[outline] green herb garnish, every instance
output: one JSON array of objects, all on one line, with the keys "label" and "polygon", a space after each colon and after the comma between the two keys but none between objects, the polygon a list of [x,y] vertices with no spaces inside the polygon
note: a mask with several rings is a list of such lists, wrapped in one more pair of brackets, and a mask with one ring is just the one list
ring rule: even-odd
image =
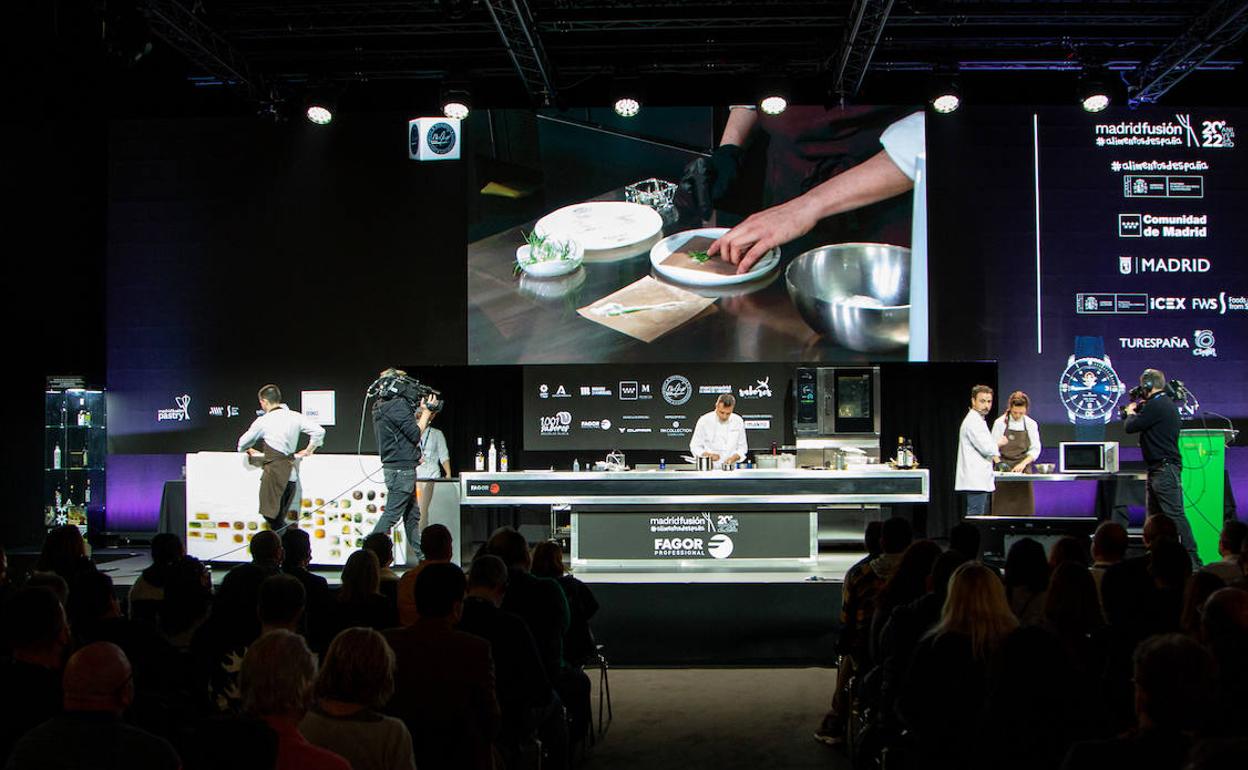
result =
[{"label": "green herb garnish", "polygon": [[568,261],[574,259],[572,243],[565,241],[556,241],[545,235],[539,235],[535,232],[524,234],[525,242],[531,247],[528,258],[524,261],[526,265],[532,265],[539,262],[554,261]]},{"label": "green herb garnish", "polygon": [[687,253],[690,259],[700,264],[710,261],[711,257],[706,251],[695,251]]}]

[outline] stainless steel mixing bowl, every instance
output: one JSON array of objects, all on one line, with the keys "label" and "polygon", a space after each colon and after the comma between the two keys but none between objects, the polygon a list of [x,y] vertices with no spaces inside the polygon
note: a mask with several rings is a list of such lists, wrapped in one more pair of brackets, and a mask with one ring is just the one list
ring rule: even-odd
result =
[{"label": "stainless steel mixing bowl", "polygon": [[909,296],[910,250],[900,246],[870,243],[847,243],[819,247],[801,254],[787,267],[785,276],[789,294],[802,317],[815,331],[832,337],[841,345],[860,352],[882,352],[905,346],[909,341]]}]

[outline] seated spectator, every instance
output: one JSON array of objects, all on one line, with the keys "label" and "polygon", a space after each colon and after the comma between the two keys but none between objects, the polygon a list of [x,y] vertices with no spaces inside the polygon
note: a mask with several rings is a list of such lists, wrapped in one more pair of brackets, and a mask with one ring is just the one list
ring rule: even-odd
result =
[{"label": "seated spectator", "polygon": [[298,729],[311,704],[317,673],[316,660],[302,637],[292,631],[279,629],[263,633],[248,649],[241,662],[239,679],[243,706],[247,714],[263,720],[276,733],[278,745],[276,770],[350,770],[351,766],[348,761],[336,753],[309,743]]},{"label": "seated spectator", "polygon": [[1180,631],[1183,601],[1187,583],[1192,574],[1192,563],[1190,553],[1180,545],[1177,539],[1166,538],[1154,544],[1150,550],[1149,572],[1154,584],[1153,610],[1156,617],[1156,631],[1167,633]]},{"label": "seated spectator", "polygon": [[499,727],[500,713],[495,691],[494,669],[488,641],[454,629],[462,615],[466,583],[462,569],[452,564],[428,564],[422,571],[414,589],[419,618],[413,625],[389,630],[384,634],[396,656],[396,689],[386,711],[406,723],[414,744],[418,768],[470,768],[474,770],[489,770],[493,765],[491,744]]},{"label": "seated spectator", "polygon": [[0,659],[0,689],[7,697],[0,697],[0,765],[6,760],[14,745],[23,734],[61,711],[61,671],[65,653],[70,644],[70,630],[64,610],[54,593],[47,588],[26,586],[13,592],[0,611],[3,622],[5,641],[11,652],[9,658]]},{"label": "seated spectator", "polygon": [[1004,581],[1007,598],[1011,609],[1022,625],[1037,625],[1043,622],[1043,611],[1050,574],[1049,566],[1040,543],[1030,538],[1021,538],[1009,548],[1004,568]]},{"label": "seated spectator", "polygon": [[211,576],[200,561],[194,557],[184,556],[171,566],[166,576],[163,591],[164,596],[158,609],[158,627],[162,635],[176,650],[189,650],[196,632],[208,619],[212,606],[212,593]]},{"label": "seated spectator", "polygon": [[36,573],[48,573],[57,575],[69,581],[82,571],[94,571],[95,567],[88,556],[86,544],[78,527],[73,525],[63,525],[50,530],[45,537],[41,552],[34,569]]},{"label": "seated spectator", "polygon": [[313,650],[323,651],[329,643],[328,628],[332,597],[327,579],[308,570],[312,557],[311,540],[308,531],[289,526],[281,536],[283,551],[282,572],[296,578],[304,585],[306,600],[304,613],[299,631],[305,636]]},{"label": "seated spectator", "polygon": [[371,551],[362,549],[351,554],[341,574],[341,585],[330,608],[330,633],[335,634],[350,627],[367,627],[380,631],[397,626],[397,612],[393,604],[380,593],[380,571],[376,555]]},{"label": "seated spectator", "polygon": [[981,535],[980,530],[973,524],[966,522],[960,522],[950,530],[949,543],[949,548],[962,554],[966,560],[976,560],[980,559]]},{"label": "seated spectator", "polygon": [[51,590],[63,607],[68,607],[69,588],[67,581],[56,573],[34,571],[28,578],[22,587],[31,588],[45,588]]},{"label": "seated spectator", "polygon": [[[240,664],[254,639],[246,643],[214,648],[206,646],[220,639],[209,639],[201,649],[197,636],[197,656],[206,669],[207,684],[212,706],[217,712],[230,714],[238,713],[242,705],[242,692],[239,686]],[[307,597],[301,584],[295,577],[278,574],[265,579],[259,586],[256,615],[260,626],[260,635],[276,631],[297,632]]]},{"label": "seated spectator", "polygon": [[415,770],[411,736],[401,720],[379,713],[394,693],[395,656],[385,640],[376,630],[351,627],[339,633],[331,643],[316,680],[315,691],[316,701],[300,723],[299,730],[309,742],[338,754],[348,761],[354,770]]},{"label": "seated spectator", "polygon": [[1185,586],[1180,621],[1180,631],[1199,641],[1201,637],[1201,616],[1207,599],[1215,592],[1226,587],[1226,583],[1216,573],[1203,569],[1192,573]]},{"label": "seated spectator", "polygon": [[536,577],[531,572],[531,554],[525,537],[511,527],[503,527],[493,533],[487,545],[489,554],[497,556],[507,564],[509,572],[507,593],[502,608],[519,616],[527,623],[537,645],[548,677],[555,681],[563,667],[563,637],[570,626],[570,611],[565,594],[556,581]]},{"label": "seated spectator", "polygon": [[[1102,597],[1101,591],[1102,581],[1106,571],[1115,564],[1121,562],[1125,557],[1128,545],[1128,533],[1122,525],[1111,521],[1104,521],[1097,528],[1092,540],[1091,553],[1093,562],[1090,568],[1098,593],[1098,598]],[[1103,597],[1101,599],[1102,610],[1104,608]]]},{"label": "seated spectator", "polygon": [[167,741],[123,722],[120,717],[132,701],[134,689],[129,662],[121,649],[111,643],[97,642],[84,647],[69,658],[63,678],[64,712],[29,731],[15,746],[7,767],[25,770],[80,770],[84,768],[145,768],[177,770],[181,765],[178,755]]},{"label": "seated spectator", "polygon": [[977,726],[982,719],[991,661],[1004,642],[1020,625],[1009,605],[1001,581],[991,569],[976,562],[967,562],[953,572],[940,620],[918,645],[897,702],[898,715],[911,732],[925,768],[962,768],[970,764],[981,741]]},{"label": "seated spectator", "polygon": [[507,589],[508,571],[502,560],[493,555],[482,555],[473,560],[468,577],[467,595],[458,629],[489,641],[495,665],[497,696],[502,716],[499,746],[510,767],[516,763],[521,745],[534,731],[540,729],[543,748],[550,754],[550,760],[543,765],[561,769],[567,765],[568,734],[563,710],[546,675],[532,635],[522,618],[500,609]]},{"label": "seated spectator", "polygon": [[1051,571],[1063,563],[1072,562],[1087,568],[1090,564],[1088,548],[1085,540],[1067,535],[1058,538],[1051,547],[1048,562]]},{"label": "seated spectator", "polygon": [[1149,638],[1138,647],[1134,656],[1134,700],[1137,723],[1131,734],[1115,739],[1080,743],[1072,747],[1062,766],[1066,770],[1102,770],[1107,767],[1140,768],[1147,770],[1181,770],[1195,735],[1209,724],[1215,690],[1215,664],[1209,653],[1193,640],[1180,634],[1167,634]]},{"label": "seated spectator", "polygon": [[836,745],[845,741],[849,705],[849,682],[868,660],[871,624],[879,591],[900,565],[902,555],[913,539],[911,524],[903,518],[893,517],[884,522],[881,528],[881,555],[871,560],[858,572],[852,575],[847,573],[842,589],[841,628],[837,638],[837,652],[839,656],[837,683],[832,698],[831,706],[815,733],[815,739],[828,745]]},{"label": "seated spectator", "polygon": [[532,574],[540,578],[554,579],[564,590],[570,608],[570,626],[564,637],[564,657],[571,665],[579,666],[596,654],[596,643],[589,622],[599,609],[599,605],[588,585],[573,576],[564,564],[562,547],[554,541],[545,541],[534,547]]},{"label": "seated spectator", "polygon": [[1219,577],[1228,585],[1244,578],[1244,574],[1240,566],[1239,557],[1244,548],[1246,537],[1248,533],[1248,524],[1235,519],[1224,521],[1219,541],[1218,549],[1221,559],[1204,566],[1201,570],[1213,573]]},{"label": "seated spectator", "polygon": [[284,555],[280,538],[277,533],[270,530],[264,530],[257,533],[248,545],[252,561],[232,568],[225,576],[218,589],[213,620],[229,638],[229,642],[236,646],[246,646],[259,635],[260,629],[256,614],[256,609],[260,585],[265,579],[281,573],[280,565]]},{"label": "seated spectator", "polygon": [[397,613],[397,593],[400,576],[390,568],[394,562],[394,544],[388,533],[377,532],[371,534],[364,539],[362,546],[365,550],[372,551],[378,560],[380,571],[380,593],[396,606]]},{"label": "seated spectator", "polygon": [[1089,683],[1084,690],[1090,694],[1091,683],[1099,683],[1106,661],[1106,641],[1101,633],[1104,623],[1093,579],[1087,567],[1073,561],[1068,561],[1055,568],[1045,597],[1043,627],[1053,634],[1073,669]]},{"label": "seated spectator", "polygon": [[1241,732],[1248,721],[1248,591],[1235,588],[1223,588],[1213,593],[1205,603],[1201,618],[1201,639],[1212,654],[1218,666],[1219,682],[1219,720],[1223,734],[1232,735]]},{"label": "seated spectator", "polygon": [[880,662],[879,647],[882,631],[895,609],[917,600],[928,592],[928,585],[934,563],[941,554],[940,546],[929,540],[920,540],[914,542],[906,549],[896,570],[881,588],[877,597],[869,635],[868,666],[874,666]]},{"label": "seated spectator", "polygon": [[399,615],[399,623],[404,626],[414,624],[419,616],[414,599],[416,581],[422,569],[428,564],[452,562],[453,546],[452,537],[448,528],[440,524],[430,524],[421,532],[420,547],[423,557],[421,561],[406,571],[400,580],[397,590],[396,602]]},{"label": "seated spectator", "polygon": [[186,555],[182,541],[177,535],[170,533],[159,533],[152,538],[151,549],[152,564],[145,569],[129,590],[128,601],[130,618],[156,624],[160,602],[164,597],[164,586],[170,571],[175,563]]}]

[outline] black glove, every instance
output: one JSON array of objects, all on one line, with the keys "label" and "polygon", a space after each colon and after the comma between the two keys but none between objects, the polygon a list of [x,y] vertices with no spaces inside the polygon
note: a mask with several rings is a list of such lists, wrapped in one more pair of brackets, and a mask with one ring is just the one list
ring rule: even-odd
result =
[{"label": "black glove", "polygon": [[726,194],[739,173],[743,150],[737,145],[725,144],[716,148],[709,157],[699,157],[686,165],[677,191],[675,203],[678,209],[696,212],[701,220],[710,219],[715,204]]}]

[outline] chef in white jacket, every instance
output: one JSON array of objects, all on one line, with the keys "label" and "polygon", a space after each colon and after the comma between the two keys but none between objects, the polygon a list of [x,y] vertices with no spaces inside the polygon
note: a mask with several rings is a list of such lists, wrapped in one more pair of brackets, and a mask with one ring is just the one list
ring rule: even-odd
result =
[{"label": "chef in white jacket", "polygon": [[695,458],[708,457],[714,462],[732,465],[744,459],[748,450],[744,422],[740,416],[734,414],[735,398],[730,394],[721,394],[716,401],[715,409],[699,418],[694,430],[690,446],[691,453]]},{"label": "chef in white jacket", "polygon": [[995,488],[993,473],[993,465],[1000,460],[1000,448],[1007,439],[994,439],[985,420],[993,405],[993,389],[985,385],[977,385],[972,388],[970,408],[960,427],[959,442],[955,480],[955,491],[963,493],[966,500],[966,515],[984,515],[988,513],[991,494]]}]

